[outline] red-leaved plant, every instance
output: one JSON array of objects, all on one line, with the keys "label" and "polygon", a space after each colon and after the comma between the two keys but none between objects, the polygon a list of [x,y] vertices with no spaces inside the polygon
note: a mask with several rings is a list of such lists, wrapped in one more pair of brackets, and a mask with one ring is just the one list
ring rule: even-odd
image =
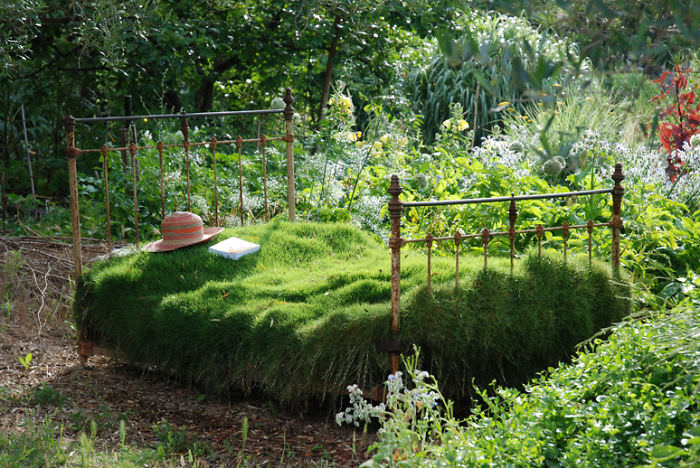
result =
[{"label": "red-leaved plant", "polygon": [[700,133],[700,96],[696,96],[696,89],[700,93],[700,87],[696,82],[695,86],[689,83],[687,76],[690,70],[685,70],[677,64],[673,72],[665,71],[655,82],[661,86],[661,93],[652,99],[657,105],[659,123],[659,133],[662,146],[668,153],[668,166],[666,170],[671,182],[675,182],[687,169],[680,155],[693,135]]}]

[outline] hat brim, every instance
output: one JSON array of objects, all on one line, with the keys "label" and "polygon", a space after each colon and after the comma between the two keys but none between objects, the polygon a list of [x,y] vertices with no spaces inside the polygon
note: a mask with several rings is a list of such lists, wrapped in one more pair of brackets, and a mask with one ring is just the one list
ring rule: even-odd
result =
[{"label": "hat brim", "polygon": [[162,239],[157,241],[152,242],[144,246],[142,250],[149,252],[161,252],[170,251],[181,248],[202,243],[207,241],[214,237],[223,231],[224,227],[207,227],[203,229],[203,236],[196,240],[184,243],[175,244],[171,243],[166,244]]}]

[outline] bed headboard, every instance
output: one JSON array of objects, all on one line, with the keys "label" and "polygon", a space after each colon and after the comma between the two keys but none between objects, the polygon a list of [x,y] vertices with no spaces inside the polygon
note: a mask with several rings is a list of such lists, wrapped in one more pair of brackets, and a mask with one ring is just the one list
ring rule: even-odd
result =
[{"label": "bed headboard", "polygon": [[[295,198],[293,147],[294,137],[292,126],[294,111],[292,104],[294,100],[290,89],[287,89],[283,99],[285,107],[277,109],[244,110],[232,111],[192,113],[135,115],[81,118],[67,116],[64,122],[66,133],[66,152],[68,169],[74,264],[76,277],[80,275],[82,267],[81,256],[80,213],[78,191],[77,158],[101,155],[105,190],[106,240],[109,251],[112,247],[108,153],[120,152],[125,167],[130,166],[134,212],[133,212],[135,239],[137,247],[139,242],[139,215],[137,153],[141,150],[158,150],[160,162],[160,183],[161,217],[165,217],[165,203],[166,191],[164,181],[163,160],[173,148],[183,148],[185,157],[185,171],[187,194],[186,210],[190,210],[191,203],[190,182],[190,149],[196,147],[208,147],[211,154],[213,165],[212,183],[214,188],[214,224],[219,225],[219,211],[217,165],[217,148],[226,145],[235,145],[238,163],[239,211],[241,224],[244,224],[243,185],[241,165],[242,144],[254,142],[260,146],[262,159],[265,220],[269,217],[267,189],[268,180],[266,154],[267,145],[271,142],[284,141],[286,148],[287,186],[287,205],[289,220],[295,222]],[[218,118],[226,116],[258,116],[264,114],[282,114],[285,124],[285,133],[280,136],[257,135],[253,138],[212,138],[207,141],[191,141],[189,120],[197,118]],[[182,134],[182,141],[166,144],[161,141],[150,145],[138,145],[135,131],[132,122],[136,120],[169,120],[179,120]],[[102,146],[98,148],[82,149],[76,145],[77,124],[111,123],[109,122],[122,122],[120,145],[115,147]]]}]

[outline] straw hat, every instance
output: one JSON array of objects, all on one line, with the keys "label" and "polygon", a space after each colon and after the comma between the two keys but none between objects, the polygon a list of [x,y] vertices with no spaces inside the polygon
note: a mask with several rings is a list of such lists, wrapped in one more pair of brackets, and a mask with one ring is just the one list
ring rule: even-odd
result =
[{"label": "straw hat", "polygon": [[174,212],[164,218],[161,224],[161,231],[163,239],[148,244],[142,249],[149,252],[159,252],[168,251],[207,241],[220,233],[223,229],[222,227],[204,228],[202,220],[199,215],[189,212]]}]

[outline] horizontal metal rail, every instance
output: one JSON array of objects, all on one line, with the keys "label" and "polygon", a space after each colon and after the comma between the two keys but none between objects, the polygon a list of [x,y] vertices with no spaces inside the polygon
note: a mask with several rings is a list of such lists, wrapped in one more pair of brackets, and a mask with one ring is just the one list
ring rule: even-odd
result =
[{"label": "horizontal metal rail", "polygon": [[588,195],[612,193],[613,189],[599,189],[593,190],[544,194],[523,195],[485,198],[479,198],[452,200],[435,200],[412,202],[402,202],[403,207],[435,206],[488,203],[515,200],[513,201],[528,200],[543,199],[562,198]]},{"label": "horizontal metal rail", "polygon": [[[425,243],[429,241],[447,241],[459,239],[484,238],[483,230],[481,233],[473,234],[467,234],[439,237],[431,237],[407,239],[401,239],[403,245],[410,243]],[[608,227],[611,225],[609,221],[604,223],[595,223],[591,224],[567,225],[565,229],[586,229],[598,227]],[[551,232],[565,230],[564,226],[554,226],[550,227],[542,227],[539,232]],[[488,234],[491,237],[504,236],[508,236],[512,233],[510,231],[489,231]],[[516,230],[512,234],[537,233],[539,229],[535,228],[530,229]]]},{"label": "horizontal metal rail", "polygon": [[145,115],[117,116],[92,117],[82,118],[75,118],[75,123],[91,123],[115,121],[129,121],[147,119],[191,118],[192,117],[219,117],[226,116],[249,115],[280,113],[284,112],[284,108],[278,109],[245,110],[235,111],[206,112],[194,113],[181,113],[167,114]]},{"label": "horizontal metal rail", "polygon": [[[88,153],[102,153],[104,149],[100,148],[82,149],[76,148],[77,154]],[[130,146],[125,146],[121,147],[107,147],[106,150],[111,152],[116,151],[128,151],[133,148]],[[188,142],[189,147],[202,146],[211,145],[211,141],[207,141],[203,142]],[[133,149],[137,150],[150,149],[158,149],[159,145],[145,145],[143,146],[135,146]],[[263,138],[249,138],[247,139],[240,139],[241,143],[262,142]],[[185,143],[176,143],[174,144],[163,144],[161,148],[185,147]],[[216,145],[223,144],[235,144],[239,141],[235,140],[216,140]],[[273,141],[286,141],[285,136],[280,137],[265,137],[266,142]]]}]

